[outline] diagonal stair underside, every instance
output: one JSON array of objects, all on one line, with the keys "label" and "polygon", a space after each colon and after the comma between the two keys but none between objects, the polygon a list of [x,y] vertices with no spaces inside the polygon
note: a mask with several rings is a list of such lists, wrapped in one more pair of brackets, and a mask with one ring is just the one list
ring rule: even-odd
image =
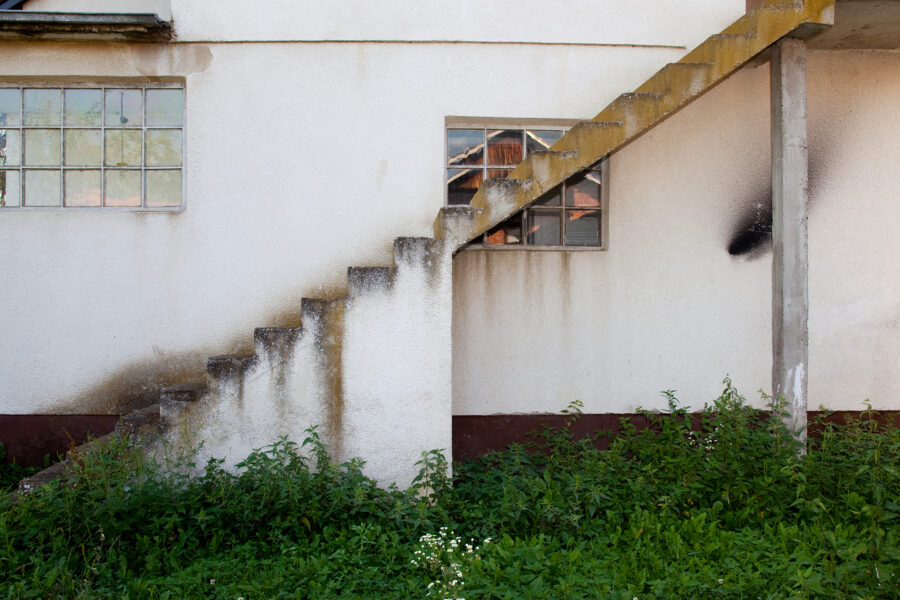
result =
[{"label": "diagonal stair underside", "polygon": [[746,14],[719,34],[710,37],[676,63],[668,64],[632,92],[620,95],[591,120],[578,123],[548,151],[535,152],[513,170],[506,179],[487,179],[473,199],[469,207],[445,207],[440,211],[434,224],[434,235],[458,247],[476,238],[527,206],[570,177],[588,168],[641,135],[697,98],[785,36],[809,37],[834,24],[834,0],[769,0]]}]

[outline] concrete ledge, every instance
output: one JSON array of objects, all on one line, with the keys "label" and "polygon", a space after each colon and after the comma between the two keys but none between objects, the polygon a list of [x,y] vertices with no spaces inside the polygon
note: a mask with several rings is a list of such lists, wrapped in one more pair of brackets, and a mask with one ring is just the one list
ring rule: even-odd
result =
[{"label": "concrete ledge", "polygon": [[164,21],[154,14],[80,13],[36,12],[14,10],[16,11],[0,11],[0,41],[40,40],[45,41],[115,41],[160,42],[171,41],[175,35],[171,21]]}]

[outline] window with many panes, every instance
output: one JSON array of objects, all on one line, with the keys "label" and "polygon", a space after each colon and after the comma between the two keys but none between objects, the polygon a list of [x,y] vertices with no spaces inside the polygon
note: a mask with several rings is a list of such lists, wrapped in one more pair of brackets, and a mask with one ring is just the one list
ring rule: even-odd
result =
[{"label": "window with many panes", "polygon": [[120,84],[89,86],[13,86],[0,82],[0,209],[37,207],[155,209],[178,209],[183,206],[184,120],[184,89],[179,85],[127,86]]},{"label": "window with many panes", "polygon": [[[564,182],[544,195],[527,208],[519,212],[484,235],[481,241],[486,247],[528,247],[603,248],[603,164],[601,163]],[[565,134],[565,127],[528,127],[481,128],[448,126],[447,131],[446,193],[448,205],[467,205],[486,178],[504,178],[532,152],[546,150]]]}]

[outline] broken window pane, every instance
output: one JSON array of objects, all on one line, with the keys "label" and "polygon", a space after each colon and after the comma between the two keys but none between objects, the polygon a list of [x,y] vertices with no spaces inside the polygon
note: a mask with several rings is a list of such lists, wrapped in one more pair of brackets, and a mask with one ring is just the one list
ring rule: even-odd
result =
[{"label": "broken window pane", "polygon": [[100,166],[102,157],[101,140],[101,130],[81,129],[70,129],[65,131],[65,166]]},{"label": "broken window pane", "polygon": [[142,183],[140,170],[114,170],[105,172],[105,192],[104,205],[115,207],[141,207],[141,201]]},{"label": "broken window pane", "polygon": [[21,94],[19,89],[10,89],[0,89],[0,125],[15,126],[21,125]]},{"label": "broken window pane", "polygon": [[575,177],[566,182],[566,206],[573,207],[600,207],[601,202],[600,189],[600,172],[589,171],[586,174]]},{"label": "broken window pane", "polygon": [[34,166],[59,166],[61,163],[61,138],[59,130],[52,129],[36,129],[25,131],[25,165]]},{"label": "broken window pane", "polygon": [[136,89],[113,89],[105,91],[105,126],[110,127],[141,127],[143,123],[142,117],[143,113],[142,90]]},{"label": "broken window pane", "polygon": [[571,246],[600,246],[600,222],[601,212],[596,210],[587,211],[583,210],[566,210],[566,245]]},{"label": "broken window pane", "polygon": [[450,129],[447,131],[448,139],[448,164],[453,166],[458,165],[478,165],[483,164],[484,138],[484,131],[480,129],[469,130],[467,129]]},{"label": "broken window pane", "polygon": [[60,206],[61,188],[61,181],[60,172],[56,170],[27,170],[25,173],[24,197],[25,201],[25,206]]},{"label": "broken window pane", "polygon": [[482,183],[484,173],[482,169],[448,169],[447,182],[448,190],[447,197],[449,205],[468,205]]},{"label": "broken window pane", "polygon": [[561,245],[561,215],[559,210],[537,209],[531,209],[527,211],[526,216],[528,230],[527,243],[530,245]]},{"label": "broken window pane", "polygon": [[522,214],[518,213],[488,232],[485,236],[485,245],[511,245],[522,244]]},{"label": "broken window pane", "polygon": [[535,151],[540,151],[549,149],[554,143],[560,139],[565,132],[562,130],[525,130],[526,150],[529,155]]},{"label": "broken window pane", "polygon": [[506,166],[513,166],[519,164],[523,159],[523,130],[489,130],[487,133],[487,141],[488,145],[487,160],[487,165]]},{"label": "broken window pane", "polygon": [[181,166],[182,162],[182,134],[181,130],[150,130],[146,132],[146,165],[151,166]]},{"label": "broken window pane", "polygon": [[64,205],[68,207],[101,207],[101,170],[67,170],[65,174],[65,190]]},{"label": "broken window pane", "polygon": [[127,130],[105,130],[105,166],[141,166],[142,162],[141,131]]},{"label": "broken window pane", "polygon": [[182,202],[182,179],[180,170],[155,170],[146,172],[146,206],[151,207],[169,207],[180,206]]},{"label": "broken window pane", "polygon": [[64,94],[65,104],[65,125],[84,126],[101,126],[101,91],[97,89],[67,89]]},{"label": "broken window pane", "polygon": [[18,171],[12,171],[0,170],[0,207],[16,207],[20,205],[20,176]]},{"label": "broken window pane", "polygon": [[25,89],[24,94],[24,125],[29,126],[61,126],[62,93],[60,89]]},{"label": "broken window pane", "polygon": [[148,126],[157,127],[182,127],[183,109],[183,95],[181,89],[147,89],[146,94],[146,117]]},{"label": "broken window pane", "polygon": [[21,160],[21,135],[19,130],[0,130],[0,165],[19,165]]}]

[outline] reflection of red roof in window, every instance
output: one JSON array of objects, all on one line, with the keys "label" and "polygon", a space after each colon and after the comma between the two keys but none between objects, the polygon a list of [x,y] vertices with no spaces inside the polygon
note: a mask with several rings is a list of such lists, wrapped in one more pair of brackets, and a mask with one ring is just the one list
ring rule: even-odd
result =
[{"label": "reflection of red roof in window", "polygon": [[517,165],[522,161],[523,151],[521,143],[515,144],[506,143],[501,145],[489,145],[488,150],[488,165]]},{"label": "reflection of red roof in window", "polygon": [[574,206],[579,207],[592,207],[599,206],[599,200],[592,194],[584,192],[576,188],[573,190],[574,202]]}]

